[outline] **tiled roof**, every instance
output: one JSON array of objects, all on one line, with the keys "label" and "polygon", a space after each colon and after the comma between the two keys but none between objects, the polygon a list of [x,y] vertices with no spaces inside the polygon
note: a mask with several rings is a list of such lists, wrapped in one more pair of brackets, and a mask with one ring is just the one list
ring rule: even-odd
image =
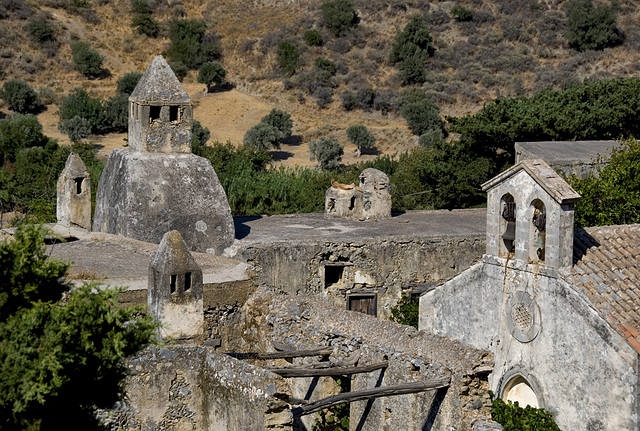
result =
[{"label": "tiled roof", "polygon": [[530,160],[525,160],[515,165],[483,184],[482,185],[482,190],[487,191],[523,169],[555,200],[560,204],[574,202],[578,200],[580,196],[562,177],[542,159],[532,159]]},{"label": "tiled roof", "polygon": [[640,352],[640,224],[632,225],[606,226],[574,230],[574,267],[569,271],[568,280],[578,291],[586,294],[587,298],[613,328],[621,334],[636,351]]}]

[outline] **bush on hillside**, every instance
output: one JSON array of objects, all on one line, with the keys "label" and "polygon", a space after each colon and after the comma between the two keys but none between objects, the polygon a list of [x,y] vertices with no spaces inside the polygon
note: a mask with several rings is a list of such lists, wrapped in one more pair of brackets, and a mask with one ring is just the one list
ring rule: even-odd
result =
[{"label": "bush on hillside", "polygon": [[291,136],[293,126],[293,122],[290,114],[285,111],[274,108],[265,116],[261,120],[261,122],[271,126],[276,132],[276,136],[279,141],[281,141]]},{"label": "bush on hillside", "polygon": [[171,44],[165,53],[172,62],[178,62],[183,64],[189,69],[198,69],[203,63],[216,60],[220,57],[220,49],[216,35],[211,32],[207,33],[207,26],[204,21],[180,19],[175,19],[170,22],[169,31],[169,37]]},{"label": "bush on hillside", "polygon": [[433,53],[432,38],[427,24],[423,17],[419,15],[414,15],[410,21],[396,37],[393,42],[389,56],[390,63],[396,66],[401,75],[402,84],[424,83],[426,79],[425,70],[427,60]]},{"label": "bush on hillside", "polygon": [[348,0],[334,0],[330,1],[325,1],[321,6],[322,15],[325,26],[331,30],[337,37],[345,34],[347,30],[357,24],[357,15],[352,3]]},{"label": "bush on hillside", "polygon": [[32,113],[36,114],[40,112],[44,109],[44,105],[34,89],[29,86],[25,81],[18,79],[13,79],[4,83],[2,90],[0,90],[0,96],[7,104],[10,110],[19,113]]},{"label": "bush on hillside", "polygon": [[132,94],[139,81],[143,74],[140,72],[129,72],[118,79],[116,86],[116,93],[126,94],[128,96]]},{"label": "bush on hillside", "polygon": [[318,31],[314,29],[309,29],[311,30],[308,30],[304,33],[303,38],[308,45],[311,46],[322,46],[324,41],[323,40],[322,36]]},{"label": "bush on hillside", "polygon": [[197,79],[197,82],[207,85],[207,90],[209,93],[214,86],[221,86],[226,84],[226,71],[222,65],[218,61],[213,61],[204,63],[200,69]]},{"label": "bush on hillside", "polygon": [[566,33],[570,46],[580,51],[589,50],[599,50],[620,44],[623,40],[623,36],[617,25],[616,9],[615,6],[600,5],[595,6],[592,0],[572,0],[567,4],[568,16],[568,28]]},{"label": "bush on hillside", "polygon": [[192,152],[197,153],[201,149],[206,146],[206,142],[210,139],[210,130],[202,125],[198,120],[194,120],[192,127],[192,140],[191,144]]},{"label": "bush on hillside", "polygon": [[464,22],[473,20],[473,11],[463,6],[457,5],[452,8],[451,13],[452,17],[457,21]]},{"label": "bush on hillside", "polygon": [[32,40],[36,43],[41,45],[54,43],[56,42],[55,31],[48,19],[41,16],[39,16],[30,19],[27,24],[26,29],[30,36]]},{"label": "bush on hillside", "polygon": [[320,137],[310,143],[309,148],[310,160],[318,162],[318,166],[323,170],[328,170],[337,169],[340,165],[344,150],[335,138]]},{"label": "bush on hillside", "polygon": [[249,129],[245,134],[243,138],[243,144],[248,148],[254,151],[263,152],[269,151],[277,141],[277,134],[275,128],[270,125],[260,122]]},{"label": "bush on hillside", "polygon": [[85,118],[90,124],[92,134],[97,134],[106,132],[109,126],[106,118],[104,106],[100,99],[91,97],[83,88],[77,87],[66,97],[62,101],[59,106],[59,111],[60,121],[58,127],[60,131],[67,133],[68,122],[75,117]]},{"label": "bush on hillside", "polygon": [[85,76],[89,78],[97,78],[104,74],[104,71],[102,67],[104,57],[90,47],[89,43],[85,41],[72,41],[70,45],[74,67],[77,70]]},{"label": "bush on hillside", "polygon": [[429,98],[426,98],[422,100],[405,104],[401,107],[400,112],[407,122],[412,132],[416,135],[422,135],[431,130],[443,131],[443,122],[440,115],[438,106]]},{"label": "bush on hillside", "polygon": [[292,76],[301,65],[299,48],[296,44],[285,41],[279,43],[277,51],[277,61],[280,71],[287,76]]},{"label": "bush on hillside", "polygon": [[366,126],[358,124],[349,126],[346,131],[347,136],[350,142],[356,146],[358,150],[358,154],[359,156],[363,150],[367,150],[375,148],[376,137],[369,130]]}]

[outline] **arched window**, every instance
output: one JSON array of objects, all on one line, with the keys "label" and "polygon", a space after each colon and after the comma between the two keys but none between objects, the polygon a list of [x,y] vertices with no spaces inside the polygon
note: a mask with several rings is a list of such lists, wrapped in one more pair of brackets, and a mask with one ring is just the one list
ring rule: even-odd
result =
[{"label": "arched window", "polygon": [[500,230],[502,239],[500,242],[500,250],[499,255],[504,256],[515,251],[516,227],[516,206],[514,198],[511,194],[507,193],[501,199],[501,220],[500,224],[501,228]]},{"label": "arched window", "polygon": [[546,211],[544,203],[540,199],[535,199],[532,203],[532,215],[529,239],[530,243],[529,252],[529,258],[531,263],[544,262],[545,258],[546,238]]},{"label": "arched window", "polygon": [[506,401],[518,402],[520,407],[524,408],[528,405],[535,408],[540,408],[540,404],[537,396],[534,390],[526,379],[522,375],[518,375],[513,378],[505,385],[501,398]]}]

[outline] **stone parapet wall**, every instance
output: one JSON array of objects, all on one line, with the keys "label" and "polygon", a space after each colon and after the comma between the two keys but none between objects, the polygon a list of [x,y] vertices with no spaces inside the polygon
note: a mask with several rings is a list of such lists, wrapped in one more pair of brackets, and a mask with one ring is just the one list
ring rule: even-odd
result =
[{"label": "stone parapet wall", "polygon": [[[345,298],[351,294],[371,293],[377,295],[378,317],[389,317],[391,307],[397,303],[403,292],[403,284],[411,283],[438,282],[451,278],[465,269],[482,256],[485,248],[485,233],[475,235],[431,237],[403,236],[365,238],[340,241],[276,242],[248,244],[239,250],[236,256],[252,266],[250,274],[257,284],[270,287],[278,292],[294,295],[304,295],[345,308]],[[326,274],[334,266],[343,267],[341,275],[336,275],[337,281]]]}]

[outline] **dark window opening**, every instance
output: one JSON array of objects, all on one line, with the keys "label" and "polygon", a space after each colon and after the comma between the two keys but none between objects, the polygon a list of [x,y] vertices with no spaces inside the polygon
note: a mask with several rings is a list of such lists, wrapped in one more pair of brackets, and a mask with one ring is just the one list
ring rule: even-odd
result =
[{"label": "dark window opening", "polygon": [[351,196],[349,210],[353,210],[355,206],[355,202],[356,198],[354,195],[352,198]]},{"label": "dark window opening", "polygon": [[161,109],[161,107],[159,106],[150,106],[150,121],[160,119]]},{"label": "dark window opening", "polygon": [[82,183],[84,179],[83,177],[79,177],[74,179],[76,187],[76,192],[77,194],[81,194],[82,192]]},{"label": "dark window opening", "polygon": [[184,290],[185,292],[191,288],[192,283],[192,279],[191,275],[193,275],[189,272],[188,272],[186,273],[185,274],[185,285]]},{"label": "dark window opening", "polygon": [[325,266],[325,287],[327,287],[337,283],[341,282],[344,270],[344,266]]},{"label": "dark window opening", "polygon": [[355,311],[374,316],[378,315],[377,314],[377,304],[376,295],[358,295],[356,296],[349,296],[347,299],[347,306],[348,310]]},{"label": "dark window opening", "polygon": [[170,121],[178,121],[179,119],[179,107],[177,106],[170,106],[169,112],[170,116]]},{"label": "dark window opening", "polygon": [[170,277],[170,292],[171,294],[175,293],[176,289],[177,275],[172,274]]}]

